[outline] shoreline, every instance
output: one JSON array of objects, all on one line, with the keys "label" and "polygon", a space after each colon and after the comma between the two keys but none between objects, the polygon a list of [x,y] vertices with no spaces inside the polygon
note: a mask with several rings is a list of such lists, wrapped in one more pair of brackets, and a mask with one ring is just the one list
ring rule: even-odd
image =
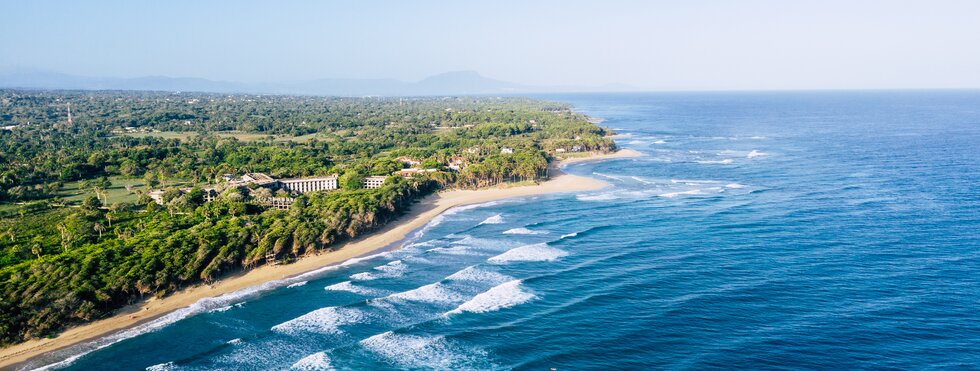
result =
[{"label": "shoreline", "polygon": [[554,162],[550,165],[552,175],[550,179],[539,184],[522,186],[493,188],[476,190],[454,190],[441,192],[428,196],[410,208],[409,212],[384,227],[361,238],[344,243],[339,249],[314,255],[301,257],[296,262],[285,265],[265,265],[228,276],[210,285],[200,284],[183,289],[163,298],[150,298],[140,303],[123,307],[110,317],[69,328],[54,338],[35,339],[0,349],[0,368],[16,368],[36,357],[101,338],[143,325],[181,309],[189,307],[203,300],[237,292],[271,282],[286,280],[338,265],[350,260],[397,248],[393,246],[426,225],[433,219],[452,208],[512,198],[544,194],[589,191],[607,187],[608,183],[592,178],[564,173],[559,169],[568,164],[623,158],[640,157],[642,153],[629,149],[621,149],[613,153],[566,158]]}]

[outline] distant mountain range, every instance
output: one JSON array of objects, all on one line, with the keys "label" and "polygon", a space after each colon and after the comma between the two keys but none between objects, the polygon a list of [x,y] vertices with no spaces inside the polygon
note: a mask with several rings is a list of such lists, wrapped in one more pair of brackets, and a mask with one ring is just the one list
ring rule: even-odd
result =
[{"label": "distant mountain range", "polygon": [[0,72],[0,88],[88,90],[132,90],[270,94],[323,95],[340,96],[419,96],[442,95],[484,95],[534,93],[585,92],[633,91],[638,89],[626,85],[616,84],[590,87],[584,86],[531,86],[512,83],[485,77],[474,71],[461,71],[438,74],[416,82],[409,82],[393,79],[321,79],[303,82],[285,83],[245,83],[217,81],[200,78],[180,78],[161,76],[130,78],[87,77],[39,70],[18,69]]}]

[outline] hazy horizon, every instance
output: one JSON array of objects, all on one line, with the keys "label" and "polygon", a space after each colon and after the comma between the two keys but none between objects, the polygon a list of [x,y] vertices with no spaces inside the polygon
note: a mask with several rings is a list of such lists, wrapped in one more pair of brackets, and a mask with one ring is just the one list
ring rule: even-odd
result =
[{"label": "hazy horizon", "polygon": [[684,90],[980,89],[980,51],[968,46],[980,44],[979,3],[964,1],[925,1],[804,2],[752,1],[735,3],[706,1],[680,3],[620,1],[602,3],[542,1],[526,4],[514,1],[458,4],[439,0],[414,3],[352,2],[267,4],[258,2],[178,2],[133,4],[121,1],[71,2],[0,2],[0,69],[25,68],[83,76],[128,78],[150,76],[187,77],[243,83],[283,83],[329,78],[390,79],[412,82],[450,71],[475,71],[489,78],[530,86],[598,86],[621,84],[648,91]]}]

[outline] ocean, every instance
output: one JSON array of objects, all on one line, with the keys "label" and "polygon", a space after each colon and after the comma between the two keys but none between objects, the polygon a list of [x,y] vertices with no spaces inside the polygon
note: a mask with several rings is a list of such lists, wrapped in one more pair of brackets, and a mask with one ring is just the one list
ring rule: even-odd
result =
[{"label": "ocean", "polygon": [[980,91],[858,91],[848,92],[577,94],[543,96],[573,104],[577,111],[605,119],[602,124],[616,130],[619,146],[643,152],[644,157],[569,165],[565,171],[600,178],[611,185],[599,191],[520,198],[452,209],[413,235],[402,248],[202,303],[137,329],[34,361],[32,368],[53,362],[67,369],[604,369],[899,369],[980,368]]}]

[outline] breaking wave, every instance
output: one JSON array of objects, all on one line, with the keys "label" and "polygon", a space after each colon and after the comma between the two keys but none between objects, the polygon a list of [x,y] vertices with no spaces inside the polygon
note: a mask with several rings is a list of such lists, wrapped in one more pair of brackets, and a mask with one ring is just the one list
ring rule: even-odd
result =
[{"label": "breaking wave", "polygon": [[549,246],[545,243],[536,244],[521,246],[507,251],[503,253],[488,259],[488,262],[495,263],[519,262],[522,261],[530,262],[537,261],[553,261],[569,255],[566,251]]},{"label": "breaking wave", "polygon": [[529,292],[524,290],[521,284],[521,280],[513,280],[498,285],[492,288],[487,291],[477,295],[470,300],[460,305],[456,308],[444,314],[447,315],[462,313],[462,312],[481,313],[496,311],[505,308],[512,307],[533,300],[536,296]]},{"label": "breaking wave", "polygon": [[304,332],[327,333],[331,333],[336,334],[341,332],[339,326],[351,324],[361,321],[365,315],[359,310],[350,308],[336,307],[326,307],[308,313],[304,315],[282,323],[272,327],[272,330],[277,332],[291,335]]},{"label": "breaking wave", "polygon": [[522,228],[514,228],[503,232],[503,234],[520,235],[532,235],[547,234],[547,231],[536,231],[521,227]]},{"label": "breaking wave", "polygon": [[290,368],[293,370],[311,371],[318,370],[334,370],[331,364],[331,361],[325,352],[318,352],[307,356],[294,363]]},{"label": "breaking wave", "polygon": [[481,225],[488,224],[500,224],[504,223],[503,219],[501,214],[497,214],[495,215],[487,218],[483,221],[479,224]]},{"label": "breaking wave", "polygon": [[402,368],[449,369],[459,369],[488,368],[486,364],[489,355],[483,350],[464,346],[447,340],[441,336],[424,336],[397,334],[390,331],[372,336],[359,342],[363,348],[376,354],[385,360]]}]

